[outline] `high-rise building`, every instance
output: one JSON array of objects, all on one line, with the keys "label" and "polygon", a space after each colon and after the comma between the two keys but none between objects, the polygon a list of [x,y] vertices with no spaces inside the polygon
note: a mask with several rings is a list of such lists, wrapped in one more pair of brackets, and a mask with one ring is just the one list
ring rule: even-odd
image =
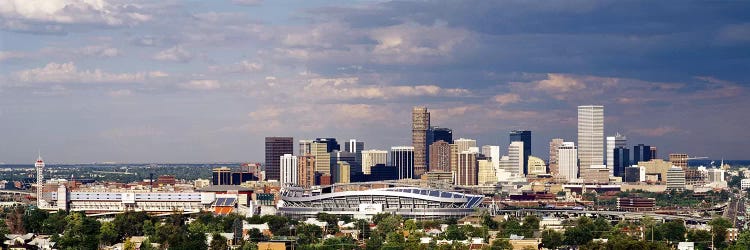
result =
[{"label": "high-rise building", "polygon": [[680,167],[683,169],[687,169],[688,165],[687,158],[688,160],[688,155],[683,153],[671,153],[673,154],[669,154],[669,160],[672,164],[674,166]]},{"label": "high-rise building", "polygon": [[328,143],[315,141],[315,142],[311,143],[311,153],[315,158],[315,171],[324,174],[331,174],[331,158],[330,151],[328,151]]},{"label": "high-rise building", "polygon": [[666,189],[667,191],[678,190],[684,190],[685,188],[686,183],[685,176],[685,171],[681,168],[676,166],[672,166],[667,172],[666,185]]},{"label": "high-rise building", "polygon": [[231,169],[227,167],[221,167],[217,168],[212,169],[212,185],[232,185],[231,173]]},{"label": "high-rise building", "polygon": [[326,145],[326,151],[329,152],[329,153],[335,151],[333,150],[339,151],[341,150],[340,146],[337,141],[336,138],[316,138],[314,142],[323,143],[327,144]]},{"label": "high-rise building", "polygon": [[486,145],[482,147],[482,153],[485,157],[489,157],[489,161],[490,160],[494,170],[497,172],[500,169],[499,164],[501,156],[500,153],[500,146]]},{"label": "high-rise building", "polygon": [[[604,165],[604,106],[596,105],[588,105],[586,106],[578,106],[578,157],[581,169],[587,169],[592,165]],[[581,175],[585,174],[582,170]],[[584,176],[580,176],[585,180]]]},{"label": "high-rise building", "polygon": [[334,179],[334,183],[350,183],[351,171],[351,166],[348,162],[342,161],[338,161],[334,172],[333,173],[332,178]]},{"label": "high-rise building", "polygon": [[578,177],[578,150],[573,142],[563,142],[558,148],[558,154],[557,152],[558,162],[557,160],[559,173],[558,176],[562,179],[566,181],[572,181]]},{"label": "high-rise building", "polygon": [[460,138],[455,140],[454,139],[454,144],[456,144],[457,145],[458,153],[469,150],[469,148],[473,147],[477,147],[477,143],[476,140],[472,139]]},{"label": "high-rise building", "polygon": [[295,185],[299,183],[298,176],[298,158],[291,154],[285,154],[280,157],[280,182],[282,185],[289,184],[293,184]]},{"label": "high-rise building", "polygon": [[612,162],[613,172],[614,176],[620,177],[624,177],[626,167],[630,166],[630,153],[628,148],[624,146],[619,146],[613,149],[613,157]]},{"label": "high-rise building", "polygon": [[371,168],[378,164],[383,164],[383,165],[387,164],[388,152],[384,150],[378,150],[372,149],[374,150],[365,150],[361,151],[362,159],[362,172],[365,174],[371,174]]},{"label": "high-rise building", "polygon": [[432,127],[432,139],[431,143],[433,143],[441,140],[451,144],[453,143],[453,133],[452,129],[448,128],[434,127]]},{"label": "high-rise building", "polygon": [[299,140],[299,156],[311,154],[311,145],[313,141],[314,140]]},{"label": "high-rise building", "polygon": [[558,166],[558,148],[563,144],[564,140],[559,138],[555,138],[550,141],[549,146],[549,170],[551,175],[555,176],[559,173]]},{"label": "high-rise building", "polygon": [[482,160],[477,160],[478,170],[478,174],[477,181],[479,185],[491,183],[495,183],[497,182],[497,178],[496,176],[494,167],[492,166],[492,162],[488,159],[480,159]]},{"label": "high-rise building", "polygon": [[637,166],[633,166],[629,167],[626,167],[624,173],[623,178],[623,182],[627,182],[632,183],[641,181],[640,177],[641,175],[641,167]]},{"label": "high-rise building", "polygon": [[509,151],[508,155],[511,162],[513,162],[515,166],[513,168],[505,170],[517,176],[524,176],[526,171],[524,168],[524,163],[523,159],[524,155],[524,142],[520,141],[512,141],[509,146]]},{"label": "high-rise building", "polygon": [[458,145],[456,144],[450,144],[450,171],[455,174],[457,172],[458,164],[458,153],[461,151],[458,151]]},{"label": "high-rise building", "polygon": [[[626,147],[627,139],[626,137],[618,133],[614,136],[609,136],[606,138],[607,142],[606,146],[607,148],[607,156],[606,160],[607,168],[610,169],[614,176],[619,176],[615,174],[614,167],[615,164],[614,153],[615,148],[620,147]],[[630,165],[629,163],[624,166]]]},{"label": "high-rise building", "polygon": [[537,175],[546,174],[547,172],[547,168],[545,162],[540,158],[533,156],[529,156],[528,165],[528,175],[536,176]]},{"label": "high-rise building", "polygon": [[294,142],[292,137],[265,137],[265,162],[266,168],[265,168],[267,180],[280,180],[280,157],[286,154],[293,154],[293,146]]},{"label": "high-rise building", "polygon": [[410,179],[414,178],[414,147],[410,146],[395,146],[391,148],[391,165],[398,167],[399,179]]},{"label": "high-rise building", "polygon": [[345,152],[355,153],[360,152],[363,150],[364,150],[364,142],[360,141],[358,141],[355,139],[350,139],[345,145]]},{"label": "high-rise building", "polygon": [[461,186],[470,186],[477,185],[478,170],[477,161],[477,152],[471,151],[464,151],[458,154],[458,170],[456,174],[456,180],[455,184]]},{"label": "high-rise building", "polygon": [[428,148],[427,136],[427,132],[430,127],[430,114],[426,107],[413,107],[412,112],[412,144],[414,157],[414,173],[409,175],[418,177],[422,174],[427,171],[427,152]]},{"label": "high-rise building", "polygon": [[332,166],[336,166],[337,162],[342,161],[347,162],[350,166],[350,171],[354,173],[355,172],[362,172],[360,161],[361,161],[361,157],[360,153],[353,153],[345,151],[333,151],[331,161]]},{"label": "high-rise building", "polygon": [[445,141],[440,140],[433,143],[429,146],[429,154],[430,158],[429,165],[429,171],[433,171],[450,172],[451,155],[450,144]]},{"label": "high-rise building", "polygon": [[531,131],[526,131],[514,130],[510,132],[509,139],[510,137],[510,143],[517,141],[523,142],[523,163],[524,175],[528,174],[528,159],[531,154]]},{"label": "high-rise building", "polygon": [[652,146],[650,147],[651,155],[651,159],[655,159],[658,158],[657,153],[657,148],[656,146]]},{"label": "high-rise building", "polygon": [[309,187],[315,185],[315,156],[309,154],[303,155],[298,157],[298,184],[303,187]]},{"label": "high-rise building", "polygon": [[646,162],[652,160],[650,146],[642,144],[639,144],[633,147],[633,158],[634,164],[638,164],[640,162]]},{"label": "high-rise building", "polygon": [[42,194],[43,194],[44,178],[44,172],[45,164],[40,154],[39,154],[37,159],[35,163],[36,177],[36,181],[37,205],[40,209],[46,207],[46,204],[44,200]]}]

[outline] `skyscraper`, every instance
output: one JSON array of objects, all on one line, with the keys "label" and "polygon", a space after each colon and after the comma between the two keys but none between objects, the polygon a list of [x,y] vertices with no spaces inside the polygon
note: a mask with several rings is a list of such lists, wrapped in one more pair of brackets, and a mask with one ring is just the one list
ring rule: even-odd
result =
[{"label": "skyscraper", "polygon": [[428,148],[427,135],[427,130],[430,129],[430,114],[426,107],[413,107],[412,112],[412,142],[414,157],[414,171],[413,176],[420,177],[427,169],[427,152]]},{"label": "skyscraper", "polygon": [[614,176],[623,177],[625,173],[625,169],[630,165],[630,153],[628,148],[624,146],[617,146],[613,151],[613,172]]},{"label": "skyscraper", "polygon": [[492,165],[495,172],[499,171],[499,164],[501,156],[500,153],[500,148],[499,146],[489,145],[484,145],[486,146],[482,146],[482,153],[485,157],[489,157]]},{"label": "skyscraper", "polygon": [[456,185],[463,186],[470,186],[477,185],[478,172],[477,159],[477,152],[469,151],[464,151],[458,154],[458,170],[456,176]]},{"label": "skyscraper", "polygon": [[433,143],[429,146],[429,154],[430,158],[429,165],[429,171],[437,171],[450,172],[451,153],[450,148],[450,143],[440,140]]},{"label": "skyscraper", "polygon": [[552,175],[555,176],[559,173],[558,166],[558,148],[562,145],[563,141],[563,139],[557,138],[550,140],[549,147],[549,170]]},{"label": "skyscraper", "polygon": [[395,146],[391,148],[391,165],[398,167],[399,179],[409,179],[414,178],[414,147],[408,146]]},{"label": "skyscraper", "polygon": [[432,143],[436,142],[441,140],[447,142],[448,144],[452,144],[453,142],[452,129],[448,128],[434,127],[432,127],[432,135],[433,133],[432,139]]},{"label": "skyscraper", "polygon": [[557,177],[566,181],[570,181],[578,177],[578,150],[573,142],[563,142],[561,146],[558,147],[558,166],[559,172]]},{"label": "skyscraper", "polygon": [[344,151],[352,153],[357,153],[362,151],[363,149],[364,151],[364,142],[360,141],[358,141],[355,139],[350,139],[345,145],[345,149]]},{"label": "skyscraper", "polygon": [[544,161],[541,159],[537,157],[531,156],[529,156],[528,167],[528,175],[535,176],[545,174],[547,173],[547,168]]},{"label": "skyscraper", "polygon": [[293,154],[293,146],[294,142],[292,137],[265,137],[265,160],[266,168],[265,168],[267,180],[280,180],[280,157],[286,154]]},{"label": "skyscraper", "polygon": [[528,171],[524,169],[524,163],[523,159],[524,155],[524,142],[520,141],[512,141],[509,146],[509,151],[508,155],[511,162],[513,162],[515,166],[511,169],[506,170],[514,175],[522,177]]},{"label": "skyscraper", "polygon": [[607,142],[606,146],[607,148],[607,155],[606,162],[607,168],[616,176],[620,176],[614,173],[614,164],[615,166],[614,152],[615,148],[620,147],[626,147],[627,138],[618,133],[614,136],[610,136],[606,138]]},{"label": "skyscraper", "polygon": [[326,151],[329,152],[329,153],[334,151],[335,150],[340,151],[340,146],[337,141],[336,138],[317,138],[316,137],[315,142],[321,143],[325,143],[326,145]]},{"label": "skyscraper", "polygon": [[46,205],[43,199],[42,193],[43,193],[44,180],[44,176],[43,171],[44,173],[45,164],[40,154],[39,154],[37,159],[35,163],[36,175],[36,180],[37,188],[36,193],[37,191],[37,206],[40,208],[46,207]]},{"label": "skyscraper", "polygon": [[469,150],[469,148],[473,147],[477,147],[477,143],[476,140],[472,139],[460,138],[455,140],[454,139],[454,144],[456,144],[457,145],[458,153]]},{"label": "skyscraper", "polygon": [[480,184],[497,183],[497,179],[495,169],[492,165],[491,161],[487,159],[480,159],[482,160],[477,160],[478,172],[477,183]]},{"label": "skyscraper", "polygon": [[384,150],[361,150],[362,158],[362,172],[365,174],[371,174],[371,168],[378,164],[383,164],[383,165],[387,164],[387,156],[388,152]]},{"label": "skyscraper", "polygon": [[528,159],[531,153],[531,131],[526,131],[514,130],[511,131],[509,136],[510,140],[510,143],[517,141],[523,142],[523,163],[524,175],[528,173]]},{"label": "skyscraper", "polygon": [[652,159],[651,154],[650,145],[639,144],[633,147],[633,164],[637,164],[640,162],[644,162],[649,161]]},{"label": "skyscraper", "polygon": [[299,180],[298,179],[298,158],[291,154],[285,154],[280,157],[280,182],[282,185],[291,184],[298,184]]},{"label": "skyscraper", "polygon": [[299,140],[299,154],[300,156],[304,155],[311,154],[311,145],[313,141],[314,140]]},{"label": "skyscraper", "polygon": [[[590,105],[586,106],[578,106],[578,157],[581,169],[588,169],[593,165],[603,165],[604,161],[604,106],[596,105]],[[582,170],[582,175],[585,174]]]},{"label": "skyscraper", "polygon": [[329,145],[325,142],[321,142],[315,141],[311,143],[311,153],[315,158],[315,171],[324,174],[331,174],[331,158],[330,151],[327,151]]},{"label": "skyscraper", "polygon": [[315,185],[315,156],[308,154],[304,155],[298,157],[298,184],[303,187],[309,187]]},{"label": "skyscraper", "polygon": [[348,162],[342,161],[338,161],[332,175],[333,180],[334,178],[334,183],[350,183],[351,173],[351,166]]}]

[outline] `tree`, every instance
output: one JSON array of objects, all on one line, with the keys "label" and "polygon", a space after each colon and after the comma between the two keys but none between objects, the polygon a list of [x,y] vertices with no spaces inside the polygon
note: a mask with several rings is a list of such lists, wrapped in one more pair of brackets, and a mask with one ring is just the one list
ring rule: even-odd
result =
[{"label": "tree", "polygon": [[152,245],[151,239],[147,237],[142,243],[139,250],[156,250]]},{"label": "tree", "polygon": [[210,242],[210,250],[227,250],[229,247],[227,243],[227,239],[218,233],[212,233],[212,238]]},{"label": "tree", "polygon": [[673,242],[680,242],[684,240],[685,236],[687,230],[682,220],[674,220],[676,221],[671,221],[664,223],[659,226],[659,230],[666,240]]},{"label": "tree", "polygon": [[750,249],[750,231],[745,231],[741,233],[740,234],[737,240],[731,245],[729,246],[728,250],[745,250]]},{"label": "tree", "polygon": [[403,220],[401,216],[397,215],[390,215],[380,220],[381,221],[377,224],[377,228],[375,232],[375,233],[379,234],[384,238],[388,233],[393,232],[399,229]]},{"label": "tree", "polygon": [[490,214],[485,212],[485,213],[482,214],[482,225],[487,227],[490,229],[495,230],[499,229],[499,223],[493,219],[491,215]]},{"label": "tree", "polygon": [[733,227],[730,221],[725,218],[721,217],[715,217],[709,224],[711,227],[711,234],[713,235],[713,239],[714,247],[719,249],[723,249],[727,247],[726,237],[727,229]]},{"label": "tree", "polygon": [[[308,224],[299,224],[296,229],[296,233],[298,237],[298,244],[303,245],[316,244],[323,235],[322,229],[316,225]],[[253,238],[251,234],[251,241]]]},{"label": "tree", "polygon": [[131,211],[127,211],[121,214],[117,214],[112,222],[117,230],[118,234],[118,241],[127,238],[134,236],[143,236],[143,225],[145,220],[150,220],[150,216],[145,212],[142,211],[138,212]]},{"label": "tree", "polygon": [[387,234],[386,240],[387,241],[383,244],[381,249],[396,250],[400,250],[405,249],[405,243],[404,236],[399,232],[394,231]]},{"label": "tree", "polygon": [[550,229],[546,229],[548,230],[543,231],[541,237],[542,235],[542,242],[543,246],[549,249],[556,249],[562,245],[563,243],[563,234],[554,230]]},{"label": "tree", "polygon": [[523,229],[520,224],[519,221],[514,218],[510,218],[499,225],[500,229],[498,235],[498,237],[505,238],[509,238],[511,234],[512,235],[523,235]]},{"label": "tree", "polygon": [[136,247],[135,243],[130,240],[130,238],[129,238],[127,239],[126,239],[123,245],[123,250],[136,250]]},{"label": "tree", "polygon": [[508,239],[498,238],[491,242],[490,249],[493,250],[512,250],[513,248]]},{"label": "tree", "polygon": [[594,228],[593,222],[587,217],[580,217],[576,222],[576,226],[571,228],[567,228],[564,234],[564,242],[566,245],[577,246],[585,245],[587,243],[593,240],[594,236],[593,232]]},{"label": "tree", "polygon": [[445,236],[447,240],[464,240],[467,238],[463,230],[456,225],[449,225],[446,230],[445,235],[447,236]]},{"label": "tree", "polygon": [[612,226],[610,222],[606,219],[602,217],[597,217],[593,222],[593,234],[594,238],[606,238],[608,235],[612,230]]},{"label": "tree", "polygon": [[710,246],[711,239],[712,237],[710,232],[705,230],[692,230],[688,232],[687,237],[688,241],[696,242],[695,243],[696,250],[697,249],[708,249]]},{"label": "tree", "polygon": [[23,215],[23,224],[26,232],[35,233],[42,233],[42,228],[43,222],[49,217],[49,213],[43,210],[36,208],[29,208]]},{"label": "tree", "polygon": [[355,222],[355,226],[357,230],[360,230],[360,239],[365,239],[370,237],[371,231],[370,226],[368,221],[363,219],[360,219]]},{"label": "tree", "polygon": [[56,234],[62,234],[65,228],[66,224],[66,218],[68,215],[67,211],[59,210],[55,213],[50,214],[42,223],[40,234],[47,234],[51,235]]},{"label": "tree", "polygon": [[404,230],[411,232],[414,232],[417,228],[415,221],[411,219],[405,221],[403,226]]},{"label": "tree", "polygon": [[533,237],[533,233],[537,230],[539,229],[540,221],[539,217],[532,215],[528,215],[530,216],[526,216],[523,220],[523,224],[521,227],[522,231],[522,235],[526,237]]},{"label": "tree", "polygon": [[100,223],[96,220],[87,216],[81,212],[76,212],[69,215],[64,219],[66,224],[63,235],[59,239],[58,243],[61,249],[97,249],[99,242],[98,238],[100,227]]},{"label": "tree", "polygon": [[143,222],[143,229],[142,229],[144,237],[145,236],[151,236],[155,235],[155,230],[154,223],[151,221],[153,220],[147,220]]},{"label": "tree", "polygon": [[99,237],[100,239],[101,244],[107,245],[111,245],[115,244],[119,242],[119,235],[117,230],[115,227],[114,223],[110,222],[105,222],[101,224],[100,233]]}]

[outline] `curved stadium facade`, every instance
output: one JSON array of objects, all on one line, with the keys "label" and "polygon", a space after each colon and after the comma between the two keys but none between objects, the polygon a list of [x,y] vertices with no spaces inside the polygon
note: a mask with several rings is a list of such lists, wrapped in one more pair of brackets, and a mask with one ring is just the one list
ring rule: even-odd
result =
[{"label": "curved stadium facade", "polygon": [[[340,215],[349,215],[355,218],[368,217],[380,213],[388,213],[400,215],[404,217],[425,219],[453,217],[463,217],[473,213],[483,200],[485,196],[437,189],[402,185],[397,183],[373,182],[369,183],[356,183],[330,186],[313,189],[305,189],[297,187],[287,187],[281,190],[281,198],[276,212],[280,215],[298,218],[313,217],[320,213],[326,213]],[[330,190],[330,192],[319,192],[322,190]]]}]

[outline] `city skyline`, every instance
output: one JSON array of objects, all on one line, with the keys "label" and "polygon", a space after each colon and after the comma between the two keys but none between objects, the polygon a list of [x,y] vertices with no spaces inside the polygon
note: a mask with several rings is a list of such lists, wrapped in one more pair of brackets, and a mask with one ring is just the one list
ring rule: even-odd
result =
[{"label": "city skyline", "polygon": [[744,127],[750,123],[747,74],[750,57],[749,3],[679,3],[682,8],[671,8],[674,2],[649,3],[584,1],[572,3],[479,2],[475,4],[430,2],[306,1],[294,4],[267,1],[135,3],[125,4],[106,1],[100,6],[72,3],[76,8],[64,8],[67,1],[50,1],[46,9],[27,1],[16,1],[18,8],[0,8],[0,157],[0,163],[31,164],[40,150],[48,163],[137,162],[263,162],[265,137],[288,136],[295,140],[334,137],[343,142],[352,138],[366,142],[366,149],[387,149],[395,145],[412,145],[411,106],[426,106],[430,112],[432,125],[453,129],[453,138],[472,138],[480,145],[500,145],[500,152],[507,152],[508,131],[528,130],[533,132],[531,155],[547,158],[552,137],[576,143],[576,107],[582,105],[605,105],[604,137],[620,132],[628,138],[628,145],[644,144],[657,147],[662,159],[675,152],[718,159],[747,159],[750,137]]}]

